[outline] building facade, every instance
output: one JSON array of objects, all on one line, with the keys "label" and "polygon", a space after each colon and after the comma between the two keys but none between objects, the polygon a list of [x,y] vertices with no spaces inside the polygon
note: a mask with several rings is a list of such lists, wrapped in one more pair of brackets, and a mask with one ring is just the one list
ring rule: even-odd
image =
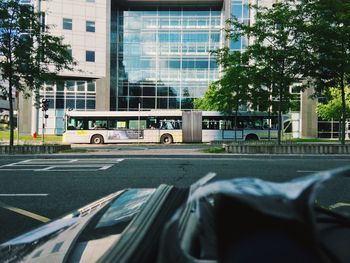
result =
[{"label": "building facade", "polygon": [[[88,111],[97,110],[128,111],[154,109],[193,109],[193,99],[203,96],[211,82],[218,79],[220,72],[214,56],[209,52],[228,45],[233,50],[243,50],[248,43],[243,39],[233,42],[226,39],[223,30],[226,19],[234,15],[243,21],[249,22],[253,17],[248,6],[251,0],[87,0],[26,0],[35,5],[38,11],[43,12],[46,24],[51,26],[51,33],[63,37],[65,42],[71,46],[72,56],[79,62],[74,72],[61,72],[60,76],[62,81],[58,83],[47,83],[43,88],[40,96],[51,100],[46,123],[46,133],[63,134],[63,119],[65,111],[71,109]],[[42,113],[33,106],[33,100],[21,100],[21,107],[31,109],[20,117],[24,133],[31,133],[42,130]],[[275,0],[261,0],[258,4],[271,5]]]}]

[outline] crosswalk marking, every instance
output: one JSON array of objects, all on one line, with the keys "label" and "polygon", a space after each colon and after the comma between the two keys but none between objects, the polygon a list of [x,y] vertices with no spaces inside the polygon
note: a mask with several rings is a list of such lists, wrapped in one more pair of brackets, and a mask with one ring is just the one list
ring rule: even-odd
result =
[{"label": "crosswalk marking", "polygon": [[90,159],[30,159],[13,163],[7,164],[0,166],[0,171],[14,171],[18,170],[23,171],[47,172],[62,171],[102,171],[106,170],[123,161],[125,159],[103,158]]}]

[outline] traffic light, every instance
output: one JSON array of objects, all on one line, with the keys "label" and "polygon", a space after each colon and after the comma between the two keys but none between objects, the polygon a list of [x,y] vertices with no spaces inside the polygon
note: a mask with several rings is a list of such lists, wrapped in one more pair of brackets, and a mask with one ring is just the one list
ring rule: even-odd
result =
[{"label": "traffic light", "polygon": [[47,111],[49,106],[49,102],[51,102],[47,99],[44,99],[44,97],[41,101],[42,112],[43,111]]}]

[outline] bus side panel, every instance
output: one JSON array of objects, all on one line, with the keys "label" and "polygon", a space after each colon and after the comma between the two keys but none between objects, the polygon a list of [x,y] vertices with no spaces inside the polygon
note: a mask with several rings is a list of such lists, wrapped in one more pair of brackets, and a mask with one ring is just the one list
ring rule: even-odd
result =
[{"label": "bus side panel", "polygon": [[84,130],[69,130],[65,132],[63,138],[63,142],[68,143],[90,143],[91,133],[91,132]]},{"label": "bus side panel", "polygon": [[176,143],[182,143],[183,141],[183,139],[182,130],[160,130],[159,137],[157,142],[160,142],[160,137],[164,134],[168,134],[172,135],[173,139],[173,142]]},{"label": "bus side panel", "polygon": [[202,142],[209,142],[217,140],[222,140],[222,130],[211,130],[207,129],[209,130],[202,130]]},{"label": "bus side panel", "polygon": [[110,143],[125,143],[140,142],[144,142],[145,134],[145,130],[141,129],[142,130],[127,129],[125,130],[111,130],[105,131],[106,133],[105,138],[105,142]]},{"label": "bus side panel", "polygon": [[[266,130],[262,130],[250,129],[252,130],[247,129],[245,130],[244,131],[244,138],[243,138],[244,140],[246,136],[250,134],[254,134],[257,135],[260,140],[275,139],[277,138],[277,131],[276,129]],[[269,132],[270,134],[270,139],[269,136]]]},{"label": "bus side panel", "polygon": [[144,131],[144,137],[143,142],[150,143],[159,143],[160,139],[160,130],[158,129],[147,129],[145,130]]},{"label": "bus side panel", "polygon": [[222,139],[225,140],[235,140],[237,136],[238,141],[243,139],[243,130],[238,130],[237,128],[237,131],[231,130],[223,130],[222,133]]}]

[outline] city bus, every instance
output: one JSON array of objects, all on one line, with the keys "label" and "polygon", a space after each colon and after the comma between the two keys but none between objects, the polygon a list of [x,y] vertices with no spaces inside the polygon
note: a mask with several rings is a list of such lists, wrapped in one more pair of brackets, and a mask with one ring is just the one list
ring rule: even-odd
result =
[{"label": "city bus", "polygon": [[[207,142],[227,140],[252,140],[277,139],[277,116],[270,116],[265,112],[239,112],[237,118],[233,115],[226,115],[219,112],[206,111],[156,110],[150,110],[148,111],[95,111],[91,112],[77,111],[68,111],[65,116],[65,131],[63,135],[63,142],[68,143],[89,143],[93,144],[114,143],[132,143],[136,142],[149,143],[160,143],[165,144],[178,143]],[[291,131],[291,120],[284,118],[284,132]]]}]

